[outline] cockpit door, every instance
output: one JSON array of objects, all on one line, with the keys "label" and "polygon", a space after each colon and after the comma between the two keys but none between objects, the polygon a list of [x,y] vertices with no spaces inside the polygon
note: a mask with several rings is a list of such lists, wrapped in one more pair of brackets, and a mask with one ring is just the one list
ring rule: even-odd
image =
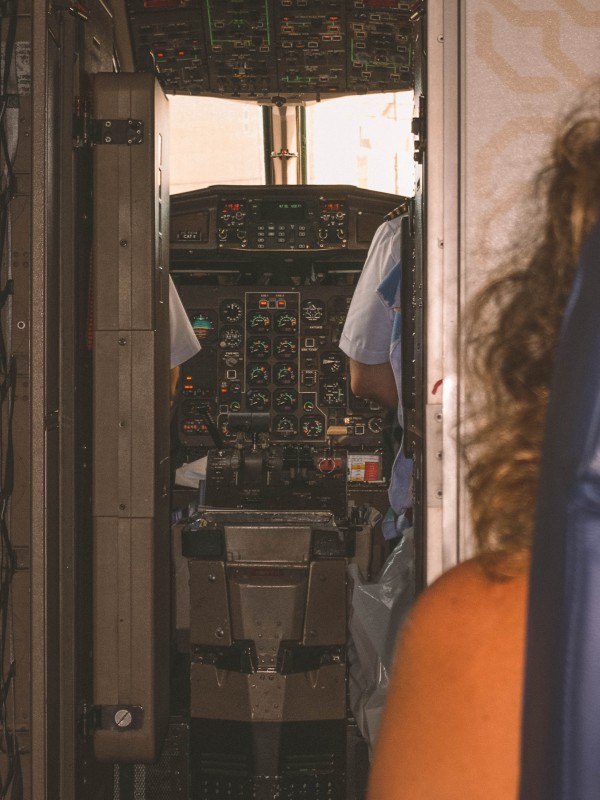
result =
[{"label": "cockpit door", "polygon": [[103,761],[145,762],[155,760],[168,716],[169,584],[169,417],[168,246],[169,194],[167,164],[167,100],[151,74],[100,74],[94,77],[93,100],[94,118],[93,369],[93,539],[93,665],[95,727],[94,746],[96,757]]}]

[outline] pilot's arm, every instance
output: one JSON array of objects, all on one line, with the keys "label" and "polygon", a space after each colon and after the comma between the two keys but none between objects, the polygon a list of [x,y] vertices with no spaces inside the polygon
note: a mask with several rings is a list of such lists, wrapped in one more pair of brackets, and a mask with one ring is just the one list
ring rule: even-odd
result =
[{"label": "pilot's arm", "polygon": [[169,277],[169,311],[170,333],[170,396],[171,406],[174,405],[177,395],[180,371],[180,365],[197,353],[200,349],[200,345],[171,277]]},{"label": "pilot's arm", "polygon": [[349,363],[350,369],[351,389],[354,395],[358,397],[368,398],[387,410],[396,411],[398,406],[398,394],[395,377],[389,360],[383,363],[369,364],[360,362],[350,358]]},{"label": "pilot's arm", "polygon": [[396,411],[398,406],[398,393],[396,379],[389,359],[395,311],[383,302],[376,290],[399,262],[401,254],[400,232],[401,218],[397,217],[383,223],[376,231],[350,306],[340,341],[340,347],[350,359],[351,391],[357,396],[372,400],[387,409]]}]

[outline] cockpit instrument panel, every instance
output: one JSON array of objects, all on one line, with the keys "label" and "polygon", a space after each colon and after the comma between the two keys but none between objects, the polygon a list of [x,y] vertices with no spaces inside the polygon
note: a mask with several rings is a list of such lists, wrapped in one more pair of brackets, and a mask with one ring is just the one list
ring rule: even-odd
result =
[{"label": "cockpit instrument panel", "polygon": [[281,95],[287,98],[401,90],[411,88],[413,79],[409,21],[411,8],[410,0],[209,0],[126,0],[137,69],[155,64],[165,92],[257,99]]},{"label": "cockpit instrument panel", "polygon": [[367,250],[373,236],[385,213],[398,204],[398,197],[386,193],[372,192],[342,185],[327,185],[317,186],[295,185],[291,186],[217,186],[173,196],[171,200],[171,218],[170,241],[172,266],[205,257],[203,251],[271,253],[281,254],[285,251],[308,255],[328,250],[329,254]]},{"label": "cockpit instrument panel", "polygon": [[234,447],[240,420],[253,413],[268,421],[268,440],[278,446],[323,446],[333,438],[341,448],[379,448],[385,415],[378,406],[352,394],[347,358],[338,345],[354,289],[374,235],[385,215],[403,201],[399,196],[337,185],[295,186],[218,186],[171,197],[171,272],[202,349],[182,367],[182,399],[178,409],[177,432],[183,448],[212,448],[216,429],[225,447]]},{"label": "cockpit instrument panel", "polygon": [[[200,409],[202,402],[207,404],[225,442],[236,439],[229,429],[229,424],[236,414],[247,412],[268,412],[270,420],[270,439],[274,442],[324,442],[330,429],[335,427],[342,443],[376,444],[381,426],[381,409],[351,394],[346,357],[338,346],[344,319],[353,291],[352,286],[308,287],[291,288],[187,285],[180,290],[202,347],[201,351],[183,366],[183,396],[179,411],[179,438],[185,446],[210,445],[211,439]],[[197,320],[214,320],[214,327],[207,335],[207,327],[195,325]]]}]

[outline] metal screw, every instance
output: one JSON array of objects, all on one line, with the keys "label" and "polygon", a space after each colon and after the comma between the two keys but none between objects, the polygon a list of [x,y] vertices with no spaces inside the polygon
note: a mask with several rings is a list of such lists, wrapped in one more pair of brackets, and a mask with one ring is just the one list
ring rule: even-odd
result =
[{"label": "metal screw", "polygon": [[120,337],[118,341],[119,346],[123,346],[127,344],[127,339],[123,337]]},{"label": "metal screw", "polygon": [[218,638],[222,638],[224,635],[224,630],[221,628],[217,628],[215,632],[216,637]]},{"label": "metal screw", "polygon": [[23,321],[19,321],[17,324],[17,328],[20,330],[21,330],[25,329],[26,325],[27,324]]},{"label": "metal screw", "polygon": [[112,124],[110,120],[106,120],[105,123],[105,127],[110,128]]},{"label": "metal screw", "polygon": [[127,247],[128,245],[128,241],[125,239],[121,239],[119,243],[121,247]]},{"label": "metal screw", "polygon": [[105,136],[104,140],[106,144],[107,143],[111,143],[112,140],[110,136]]},{"label": "metal screw", "polygon": [[216,576],[213,574],[209,574],[208,576],[208,580],[209,582],[213,582],[216,581]]},{"label": "metal screw", "polygon": [[114,716],[114,720],[116,725],[121,728],[125,728],[129,727],[132,723],[132,716],[130,711],[126,709],[121,709],[116,712]]}]

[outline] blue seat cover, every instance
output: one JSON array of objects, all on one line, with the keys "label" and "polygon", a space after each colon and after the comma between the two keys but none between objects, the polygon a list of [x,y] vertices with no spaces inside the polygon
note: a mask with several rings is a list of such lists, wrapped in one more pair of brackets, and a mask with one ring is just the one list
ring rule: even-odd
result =
[{"label": "blue seat cover", "polygon": [[553,375],[542,456],[536,513],[530,589],[522,747],[521,800],[598,800],[600,796],[600,226],[598,222],[584,245],[562,325]]}]

